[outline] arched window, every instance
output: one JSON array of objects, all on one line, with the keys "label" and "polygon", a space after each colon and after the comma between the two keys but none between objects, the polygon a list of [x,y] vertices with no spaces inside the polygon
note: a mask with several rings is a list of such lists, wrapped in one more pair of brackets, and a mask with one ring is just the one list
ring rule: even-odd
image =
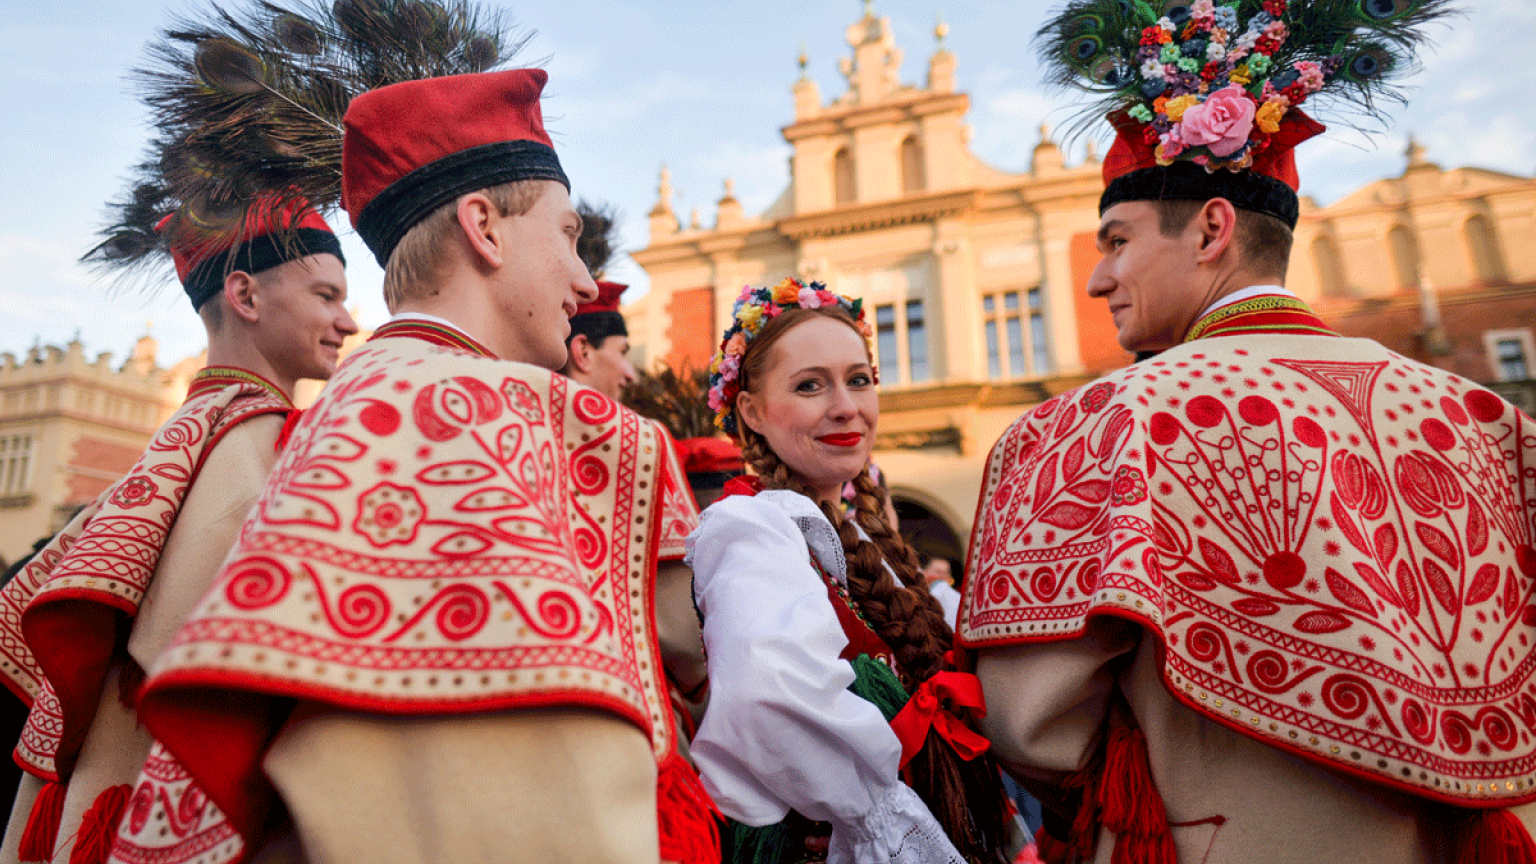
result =
[{"label": "arched window", "polygon": [[1498,239],[1490,220],[1483,214],[1479,213],[1467,218],[1463,228],[1463,235],[1472,269],[1473,278],[1482,283],[1498,283],[1506,280],[1503,258],[1499,245]]},{"label": "arched window", "polygon": [[838,149],[834,157],[833,163],[834,201],[837,204],[852,203],[855,199],[855,182],[853,157],[845,146]]},{"label": "arched window", "polygon": [[1416,241],[1412,233],[1406,226],[1396,225],[1389,230],[1387,238],[1396,283],[1394,287],[1400,290],[1409,290],[1416,289],[1420,282],[1418,249]]},{"label": "arched window", "polygon": [[1350,293],[1348,287],[1345,283],[1342,261],[1337,242],[1331,234],[1321,234],[1312,242],[1312,255],[1317,278],[1319,294],[1324,297],[1345,297]]},{"label": "arched window", "polygon": [[907,136],[900,145],[900,153],[902,191],[905,195],[923,191],[926,187],[924,167],[924,154],[922,146],[915,136]]}]

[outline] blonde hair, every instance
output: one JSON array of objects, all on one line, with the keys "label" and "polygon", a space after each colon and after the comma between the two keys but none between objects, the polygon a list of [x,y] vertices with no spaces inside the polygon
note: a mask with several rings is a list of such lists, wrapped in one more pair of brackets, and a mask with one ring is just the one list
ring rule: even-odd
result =
[{"label": "blonde hair", "polygon": [[[387,308],[392,311],[402,302],[433,296],[438,292],[435,282],[443,262],[443,252],[457,227],[457,199],[439,207],[409,229],[393,250],[385,268],[383,292]],[[544,180],[519,180],[478,190],[488,198],[502,217],[524,215],[535,205],[546,188]]]}]

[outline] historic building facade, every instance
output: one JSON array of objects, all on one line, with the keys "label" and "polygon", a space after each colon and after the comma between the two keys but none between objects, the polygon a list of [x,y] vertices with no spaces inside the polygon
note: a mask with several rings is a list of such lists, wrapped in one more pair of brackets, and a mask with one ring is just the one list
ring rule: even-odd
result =
[{"label": "historic building facade", "polygon": [[[1094,264],[1101,165],[1091,151],[1083,164],[1069,165],[1043,128],[1028,173],[1010,174],[981,163],[966,147],[968,97],[955,89],[955,58],[941,43],[929,59],[925,86],[904,85],[889,20],[867,13],[846,32],[852,54],[841,62],[849,89],[828,103],[804,74],[794,85],[795,118],[780,131],[793,148],[790,186],[764,214],[747,216],[726,182],[713,227],[684,226],[672,209],[669,179],[663,169],[647,247],[632,255],[651,277],[650,293],[625,309],[633,340],[645,362],[699,368],[708,362],[742,285],[774,283],[788,274],[819,280],[872,306],[882,380],[882,420],[875,458],[887,475],[907,532],[924,552],[958,558],[969,533],[984,458],[990,445],[1025,408],[1131,360],[1117,345],[1108,312],[1082,290]],[[1414,149],[1403,177],[1374,182],[1326,209],[1304,200],[1288,284],[1348,334],[1375,337],[1395,349],[1483,382],[1526,381],[1536,360],[1536,180],[1474,169],[1440,170]],[[1526,385],[1511,383],[1508,392],[1519,399]]]},{"label": "historic building facade", "polygon": [[82,505],[91,502],[133,466],[154,432],[182,403],[190,378],[203,363],[195,357],[166,369],[157,367],[155,340],[147,335],[139,340],[127,362],[114,366],[109,352],[87,359],[82,343],[76,339],[64,346],[37,346],[20,356],[10,352],[0,353],[0,558],[9,563],[29,552],[37,539],[55,533]]}]

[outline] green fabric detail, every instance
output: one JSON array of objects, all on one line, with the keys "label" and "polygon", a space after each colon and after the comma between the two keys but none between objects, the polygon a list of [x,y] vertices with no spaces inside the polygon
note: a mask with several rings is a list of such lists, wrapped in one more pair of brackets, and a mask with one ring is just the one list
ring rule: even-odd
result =
[{"label": "green fabric detail", "polygon": [[894,672],[885,664],[862,653],[852,663],[856,677],[849,690],[879,708],[887,722],[891,722],[909,699],[909,695]]},{"label": "green fabric detail", "polygon": [[[722,833],[724,852],[723,860],[732,864],[801,864],[805,862],[825,860],[809,856],[804,848],[802,830],[791,829],[791,823],[796,822],[803,826],[805,820],[792,814],[785,820],[770,826],[752,827],[727,818],[727,830]],[[910,698],[899,679],[887,665],[862,653],[851,662],[856,677],[848,690],[879,708],[886,721],[890,722]]]}]

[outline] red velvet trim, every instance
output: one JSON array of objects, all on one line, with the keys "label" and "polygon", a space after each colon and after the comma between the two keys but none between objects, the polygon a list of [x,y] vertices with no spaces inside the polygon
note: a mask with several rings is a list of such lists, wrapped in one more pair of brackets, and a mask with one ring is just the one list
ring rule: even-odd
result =
[{"label": "red velvet trim", "polygon": [[123,815],[133,791],[132,785],[124,784],[106,788],[100,793],[85,814],[69,859],[69,864],[106,864]]},{"label": "red velvet trim", "polygon": [[663,861],[681,864],[717,864],[721,859],[721,844],[719,830],[720,811],[703,786],[695,769],[678,754],[674,753],[658,767],[657,805],[660,857]]},{"label": "red velvet trim", "polygon": [[45,784],[33,804],[18,846],[18,860],[24,862],[51,862],[59,831],[65,798],[67,794],[67,784],[53,781]]}]

